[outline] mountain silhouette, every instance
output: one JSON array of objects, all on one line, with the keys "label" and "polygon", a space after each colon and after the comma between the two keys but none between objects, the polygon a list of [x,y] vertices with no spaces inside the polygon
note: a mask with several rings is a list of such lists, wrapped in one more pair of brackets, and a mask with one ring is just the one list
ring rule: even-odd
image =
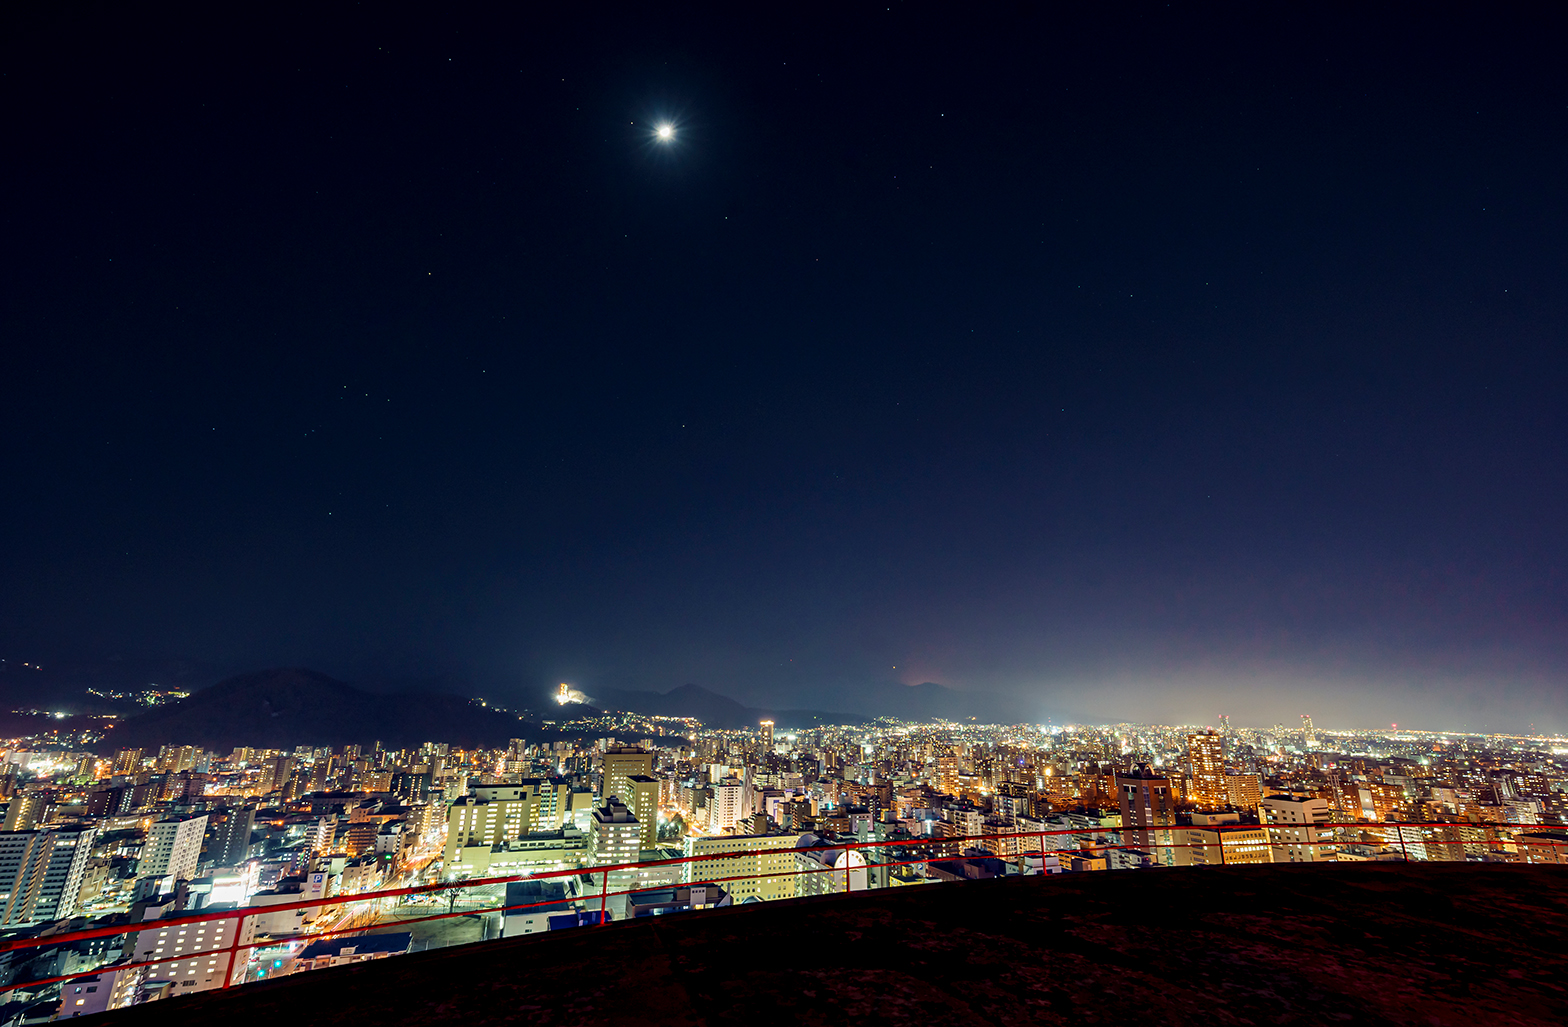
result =
[{"label": "mountain silhouette", "polygon": [[189,744],[220,751],[242,746],[291,749],[298,745],[335,746],[381,742],[387,748],[405,748],[432,741],[464,746],[504,746],[509,738],[539,735],[538,727],[458,696],[419,692],[373,694],[309,669],[281,668],[230,677],[181,701],[127,719],[111,730],[102,745],[109,748],[155,748],[164,744]]}]

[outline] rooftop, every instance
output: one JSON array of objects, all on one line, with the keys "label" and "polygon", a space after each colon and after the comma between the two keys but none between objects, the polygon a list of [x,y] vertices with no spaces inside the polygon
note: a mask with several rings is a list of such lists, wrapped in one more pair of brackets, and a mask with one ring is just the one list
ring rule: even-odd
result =
[{"label": "rooftop", "polygon": [[526,1020],[533,1024],[914,1024],[1274,1024],[1547,1025],[1568,1020],[1568,867],[1429,863],[1416,865],[1368,863],[1077,874],[911,887],[626,922],[406,956],[146,1005],[109,1015],[118,1023],[194,1027],[241,1015],[253,1022],[287,1022],[309,1008],[313,1025],[448,1022],[474,1027]]}]

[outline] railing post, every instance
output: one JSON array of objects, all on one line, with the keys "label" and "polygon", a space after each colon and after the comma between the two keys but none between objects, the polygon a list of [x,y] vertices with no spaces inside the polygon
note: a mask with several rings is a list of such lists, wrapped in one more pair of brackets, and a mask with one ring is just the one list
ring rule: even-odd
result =
[{"label": "railing post", "polygon": [[603,927],[607,906],[608,870],[602,870],[601,893],[601,918],[598,925]]},{"label": "railing post", "polygon": [[245,914],[240,914],[233,922],[233,935],[228,949],[229,957],[222,988],[227,989],[231,986],[235,973],[239,940],[245,918]]},{"label": "railing post", "polygon": [[1396,824],[1396,831],[1399,837],[1404,861],[1409,862],[1408,850],[1402,827]]}]

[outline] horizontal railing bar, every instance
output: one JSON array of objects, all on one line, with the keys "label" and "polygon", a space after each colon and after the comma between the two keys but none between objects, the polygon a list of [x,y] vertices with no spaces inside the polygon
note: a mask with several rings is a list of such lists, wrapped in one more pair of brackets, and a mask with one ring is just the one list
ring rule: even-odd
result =
[{"label": "horizontal railing bar", "polygon": [[[1443,828],[1520,833],[1542,830],[1564,830],[1563,826],[1537,823],[1376,821],[1329,822],[1315,823],[1238,823],[1203,825],[1178,824],[1128,827],[1088,826],[965,836],[826,842],[820,845],[731,850],[661,859],[435,883],[346,895],[342,894],[261,906],[248,906],[28,938],[0,940],[0,952],[59,946],[94,939],[235,919],[237,934],[245,919],[297,910],[351,907],[356,904],[540,880],[611,873],[825,850],[853,852],[902,847],[957,846],[964,843],[1026,839],[1041,842],[1041,848],[991,857],[1005,860],[1019,856],[1105,852],[1112,850],[1224,849],[1224,840],[1205,842],[1108,842],[1054,850],[1044,849],[1044,838],[1132,832],[1143,834],[1180,830],[1225,831],[1376,831],[1384,829]],[[563,900],[553,899],[513,905],[494,905],[409,918],[379,919],[374,924],[352,926],[207,949],[114,966],[117,971],[199,958],[228,958],[231,981],[238,955],[252,950],[441,920],[553,905]],[[841,874],[967,858],[962,853],[936,853],[917,859],[872,863],[859,867],[807,867],[713,878],[694,875],[693,884],[715,884],[817,873]],[[0,986],[0,994],[99,975],[106,967]],[[671,886],[650,884],[597,895],[602,900]],[[1560,848],[1568,845],[1568,841],[1541,839],[1526,843],[1529,848]],[[1303,843],[1326,846],[1357,844],[1344,838],[1317,838]],[[1461,838],[1436,839],[1442,845],[1474,844]],[[593,895],[585,892],[566,901],[591,902]],[[1281,843],[1271,839],[1262,840],[1271,847]]]}]

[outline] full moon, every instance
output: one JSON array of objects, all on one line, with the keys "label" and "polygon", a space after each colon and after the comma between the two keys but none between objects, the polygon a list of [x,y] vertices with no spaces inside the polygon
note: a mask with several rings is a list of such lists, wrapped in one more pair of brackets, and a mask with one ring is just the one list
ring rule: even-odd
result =
[{"label": "full moon", "polygon": [[672,125],[664,124],[657,127],[656,132],[656,137],[661,141],[669,141],[673,139],[675,133]]}]

